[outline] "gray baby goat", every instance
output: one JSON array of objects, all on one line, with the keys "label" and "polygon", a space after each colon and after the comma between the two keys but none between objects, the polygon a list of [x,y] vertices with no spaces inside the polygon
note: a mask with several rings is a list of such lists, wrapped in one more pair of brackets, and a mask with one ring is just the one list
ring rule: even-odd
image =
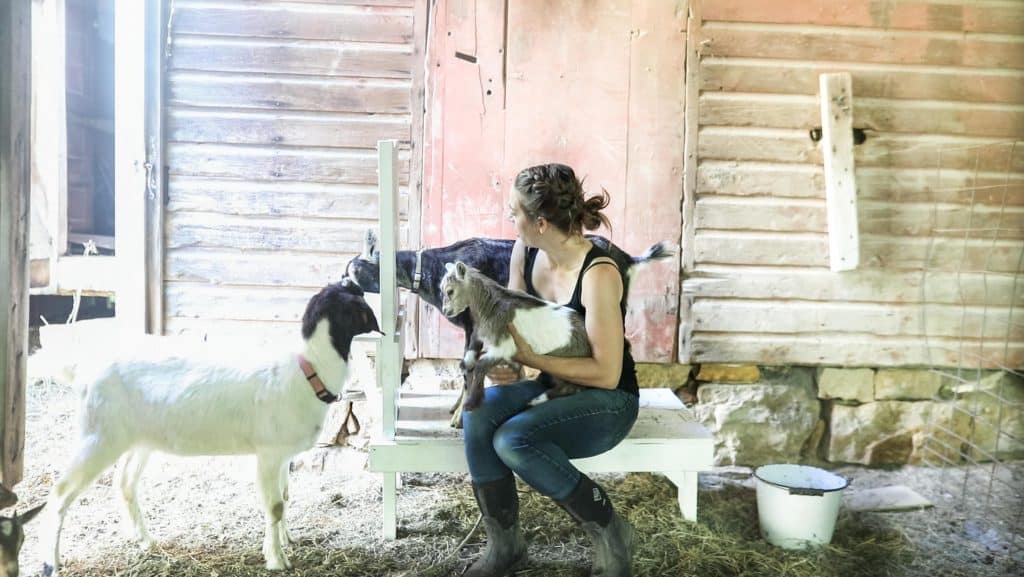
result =
[{"label": "gray baby goat", "polygon": [[[466,372],[464,409],[473,411],[482,401],[484,376],[492,367],[502,362],[511,361],[517,350],[507,326],[510,322],[536,353],[566,357],[583,357],[592,354],[582,315],[571,308],[546,301],[523,292],[508,289],[460,261],[446,264],[447,271],[441,282],[444,314],[450,318],[468,309],[472,317],[474,329],[462,361]],[[580,386],[552,377],[553,387],[546,392],[549,398],[568,395],[580,390]]]}]

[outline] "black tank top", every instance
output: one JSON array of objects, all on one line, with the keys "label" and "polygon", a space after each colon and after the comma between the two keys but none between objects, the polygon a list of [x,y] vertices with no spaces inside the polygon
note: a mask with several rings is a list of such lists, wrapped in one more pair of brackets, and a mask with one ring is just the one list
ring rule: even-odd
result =
[{"label": "black tank top", "polygon": [[[583,275],[593,266],[604,264],[616,266],[613,261],[604,261],[593,264],[594,260],[603,257],[611,258],[606,251],[594,244],[585,257],[570,300],[563,304],[575,310],[585,317],[586,311],[581,299]],[[622,369],[617,388],[639,396],[638,387],[634,361],[631,354],[630,342],[624,338]],[[524,266],[524,277],[527,293],[540,298],[532,282],[532,273],[538,250],[537,248],[527,248]],[[620,302],[620,312],[625,323],[626,305],[624,298]],[[540,380],[546,383],[550,380],[546,374],[542,372]],[[628,279],[622,278],[624,288]]]}]

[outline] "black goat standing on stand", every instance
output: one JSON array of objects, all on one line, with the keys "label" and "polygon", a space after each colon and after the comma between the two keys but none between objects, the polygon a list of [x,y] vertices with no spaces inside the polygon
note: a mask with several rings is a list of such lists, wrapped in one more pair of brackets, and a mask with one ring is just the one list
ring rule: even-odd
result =
[{"label": "black goat standing on stand", "polygon": [[[441,280],[446,273],[445,263],[463,262],[504,287],[508,285],[509,265],[514,239],[469,238],[444,247],[426,249],[396,251],[397,266],[396,273],[399,287],[410,290],[435,309],[442,310]],[[608,252],[622,275],[624,300],[628,300],[630,281],[637,271],[651,263],[671,257],[675,252],[671,243],[664,241],[654,244],[639,256],[633,257],[604,237],[596,235],[585,235],[592,243]],[[377,236],[371,228],[366,233],[363,252],[346,265],[346,276],[368,293],[380,293],[379,247]],[[473,321],[467,310],[447,319],[464,330],[465,336],[464,351],[470,347],[470,336],[473,332]],[[453,408],[452,427],[461,427],[461,397]]]}]

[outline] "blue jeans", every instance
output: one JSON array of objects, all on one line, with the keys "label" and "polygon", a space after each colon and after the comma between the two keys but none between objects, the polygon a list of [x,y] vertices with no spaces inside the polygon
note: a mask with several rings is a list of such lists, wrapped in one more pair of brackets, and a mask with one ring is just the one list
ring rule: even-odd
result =
[{"label": "blue jeans", "polygon": [[535,406],[529,406],[530,401],[546,391],[546,387],[537,381],[528,380],[485,388],[483,401],[478,408],[463,414],[465,452],[473,482],[478,484],[503,479],[513,472],[540,493],[556,500],[565,500],[579,482],[581,474],[569,460],[598,455],[616,446],[630,431],[638,415],[638,397],[625,391],[587,388],[572,395],[553,399]]}]

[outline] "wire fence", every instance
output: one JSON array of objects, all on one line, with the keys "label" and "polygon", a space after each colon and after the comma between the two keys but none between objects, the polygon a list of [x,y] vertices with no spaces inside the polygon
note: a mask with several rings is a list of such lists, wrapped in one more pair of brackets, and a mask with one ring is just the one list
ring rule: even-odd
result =
[{"label": "wire fence", "polygon": [[[1020,166],[1024,152],[1024,141],[1008,141],[935,151],[936,189],[930,226],[929,243],[921,281],[922,326],[931,372],[939,376],[942,384],[934,398],[937,409],[931,412],[921,452],[924,465],[939,469],[937,493],[944,497],[936,506],[953,508],[965,537],[986,547],[994,556],[1006,556],[1019,567],[1024,567],[1024,375],[1022,357],[1024,341],[1024,203],[1024,171]],[[949,315],[928,314],[937,294],[952,294],[960,325],[955,338],[938,339],[930,336],[949,332],[937,330],[939,323],[949,323]],[[954,226],[939,216],[949,199],[960,196],[963,206]],[[964,163],[972,167],[964,181]]]}]

